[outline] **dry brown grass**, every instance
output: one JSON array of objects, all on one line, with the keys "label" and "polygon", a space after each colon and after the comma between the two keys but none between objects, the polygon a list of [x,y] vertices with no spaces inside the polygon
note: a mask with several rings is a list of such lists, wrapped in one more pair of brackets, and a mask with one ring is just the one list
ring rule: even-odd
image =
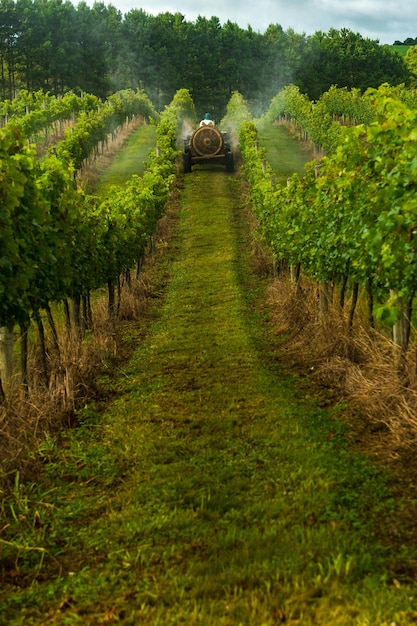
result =
[{"label": "dry brown grass", "polygon": [[316,385],[319,394],[327,395],[333,401],[339,399],[347,402],[353,437],[362,445],[388,459],[407,460],[415,456],[417,444],[417,384],[415,359],[416,349],[412,344],[406,358],[401,360],[389,336],[368,327],[359,314],[355,317],[353,329],[349,332],[346,312],[332,306],[325,318],[320,318],[318,311],[318,290],[316,285],[304,279],[298,287],[290,282],[287,274],[282,274],[273,281],[269,293],[272,310],[272,325],[287,364],[299,374],[307,378],[308,385]]},{"label": "dry brown grass", "polygon": [[[73,337],[68,337],[65,329],[60,329],[60,354],[58,359],[48,339],[48,360],[49,384],[45,385],[39,364],[38,346],[34,338],[31,342],[31,346],[28,367],[29,375],[27,392],[22,388],[20,372],[16,374],[12,381],[6,386],[6,401],[0,408],[0,454],[2,461],[1,468],[3,472],[12,472],[19,470],[21,474],[33,470],[34,454],[40,443],[47,434],[55,433],[64,427],[71,427],[77,425],[77,408],[94,399],[98,393],[96,381],[104,366],[116,361],[115,334],[112,327],[103,316],[104,307],[97,306],[94,313],[97,326],[94,332],[80,343]],[[15,349],[19,352],[18,342]]]}]

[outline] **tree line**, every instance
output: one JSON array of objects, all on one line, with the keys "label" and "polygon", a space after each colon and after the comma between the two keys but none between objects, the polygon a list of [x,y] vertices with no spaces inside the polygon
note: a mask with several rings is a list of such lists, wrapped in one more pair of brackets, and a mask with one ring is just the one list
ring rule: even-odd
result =
[{"label": "tree line", "polygon": [[399,45],[412,46],[417,45],[417,36],[416,38],[412,38],[411,37],[407,38],[403,41],[396,40],[393,45],[397,46]]},{"label": "tree line", "polygon": [[105,98],[111,93],[126,88],[145,90],[158,110],[167,105],[180,87],[190,91],[199,114],[208,110],[219,119],[224,113],[231,94],[236,91],[243,93],[256,114],[266,109],[272,97],[290,82],[296,85],[310,98],[316,99],[333,84],[340,87],[357,88],[378,87],[383,81],[394,85],[408,81],[408,72],[403,60],[390,49],[347,29],[318,32],[312,35],[298,34],[292,29],[285,30],[278,24],[271,24],[264,33],[256,32],[250,27],[243,29],[231,21],[221,24],[218,17],[205,18],[200,16],[193,22],[188,22],[181,13],[162,13],[154,17],[141,9],[134,9],[123,15],[115,6],[97,2],[91,7],[81,1],[76,7],[68,0],[0,0],[0,99],[12,99],[22,88],[31,91],[44,90],[58,96],[70,90],[83,91]]}]

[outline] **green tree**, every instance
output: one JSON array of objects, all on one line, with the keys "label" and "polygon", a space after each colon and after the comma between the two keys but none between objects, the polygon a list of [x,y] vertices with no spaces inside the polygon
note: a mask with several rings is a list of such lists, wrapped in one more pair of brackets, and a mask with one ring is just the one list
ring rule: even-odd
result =
[{"label": "green tree", "polygon": [[56,95],[71,90],[88,92],[103,98],[113,92],[128,89],[144,89],[159,111],[171,101],[177,89],[186,88],[191,92],[199,116],[208,110],[218,119],[224,116],[230,96],[237,91],[243,94],[258,116],[266,109],[274,95],[291,82],[312,99],[317,99],[333,85],[363,90],[385,83],[396,85],[409,81],[410,72],[404,60],[389,49],[346,29],[317,32],[309,37],[295,33],[291,28],[285,32],[279,24],[271,24],[264,34],[241,28],[230,20],[222,26],[218,17],[199,17],[193,22],[187,22],[182,14],[165,12],[156,16],[149,15],[142,10],[133,10],[124,15],[112,5],[96,1],[91,8],[84,0],[75,7],[70,0],[0,0],[0,88],[4,99],[13,99],[21,88],[31,91],[44,90]]},{"label": "green tree", "polygon": [[17,4],[21,17],[21,29],[18,42],[19,58],[19,69],[21,76],[21,81],[29,91],[35,91],[41,89],[57,93],[63,93],[71,87],[74,74],[74,51],[76,47],[75,31],[73,27],[76,20],[76,10],[70,1],[54,0],[18,0]]},{"label": "green tree", "polygon": [[392,53],[387,46],[380,46],[378,41],[364,38],[359,33],[354,33],[348,29],[330,29],[327,34],[319,31],[307,39],[305,54],[301,60],[295,73],[295,82],[312,99],[316,99],[332,85],[340,87],[358,88],[364,91],[369,87],[376,88],[384,82],[394,85],[407,81],[408,77],[407,69],[401,57]]},{"label": "green tree", "polygon": [[261,89],[263,110],[265,110],[273,97],[287,85],[294,82],[294,68],[300,66],[301,60],[305,61],[304,50],[306,46],[305,36],[296,34],[291,28],[285,32],[279,24],[270,24],[260,42],[260,50],[258,68],[262,75],[262,82]]},{"label": "green tree", "polygon": [[20,19],[16,5],[8,0],[0,0],[0,63],[2,99],[10,99],[14,97],[16,89],[16,50],[18,38]]},{"label": "green tree", "polygon": [[417,87],[417,45],[414,45],[408,49],[404,57],[404,62],[410,74],[410,83],[413,88]]},{"label": "green tree", "polygon": [[220,40],[222,28],[218,17],[207,18],[199,16],[194,25],[189,27],[187,34],[186,47],[187,66],[186,73],[186,87],[190,90],[199,116],[203,115],[205,111],[209,111],[213,117],[218,118],[220,109],[225,106],[220,91],[220,83],[221,75],[219,69],[221,62],[221,51]]},{"label": "green tree", "polygon": [[77,5],[77,18],[76,22],[77,34],[77,39],[74,53],[73,82],[77,81],[76,86],[82,90],[99,96],[104,97],[109,93],[110,89],[108,70],[108,60],[106,56],[107,49],[106,38],[106,30],[103,26],[103,22],[98,18],[99,12],[92,9],[83,1]]},{"label": "green tree", "polygon": [[179,13],[173,14],[167,12],[154,17],[151,22],[151,34],[150,45],[153,51],[152,62],[152,68],[157,80],[154,89],[157,89],[157,103],[159,109],[170,102],[174,95],[177,89],[183,87],[188,88],[187,80],[184,76],[184,71],[186,40],[186,24],[183,15]]},{"label": "green tree", "polygon": [[152,16],[141,10],[134,9],[127,13],[121,26],[123,42],[119,54],[119,81],[132,88],[138,87],[146,91],[159,110],[169,103],[178,87],[187,87],[187,78],[184,74],[186,47],[186,33],[188,26],[181,14],[164,13],[157,16]]},{"label": "green tree", "polygon": [[[126,50],[123,40],[122,26],[123,18],[121,11],[110,4],[108,5],[103,2],[95,2],[92,8],[92,14],[91,18],[100,40],[100,44],[106,65],[106,83],[105,90],[117,91],[127,87],[121,75],[120,77],[120,61],[122,60],[124,66],[127,60],[123,57]],[[94,55],[94,49],[90,52]],[[137,82],[134,87],[138,87]]]},{"label": "green tree", "polygon": [[221,105],[226,107],[232,94],[236,92],[245,93],[247,98],[254,102],[261,102],[260,94],[264,92],[262,81],[262,74],[260,70],[262,66],[263,52],[262,46],[263,35],[255,32],[249,27],[245,30],[241,28],[235,23],[228,21],[223,27],[221,34],[221,63],[218,76],[225,100]]},{"label": "green tree", "polygon": [[151,28],[152,19],[143,9],[134,9],[125,14],[121,27],[121,33],[123,44],[118,53],[118,74],[121,80],[125,82],[125,87],[133,88],[138,87],[144,89],[147,93],[151,94],[153,67],[153,58],[151,46]]}]

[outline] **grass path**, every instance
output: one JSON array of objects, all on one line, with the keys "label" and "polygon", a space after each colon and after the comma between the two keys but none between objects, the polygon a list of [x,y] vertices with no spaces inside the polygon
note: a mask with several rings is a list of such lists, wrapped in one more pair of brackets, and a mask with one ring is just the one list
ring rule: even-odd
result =
[{"label": "grass path", "polygon": [[312,156],[306,147],[301,149],[289,132],[286,127],[279,125],[273,125],[267,129],[263,127],[259,133],[259,139],[267,154],[268,161],[276,175],[278,183],[285,185],[288,177],[292,176],[294,172],[302,172],[304,165],[307,161],[312,159]]},{"label": "grass path", "polygon": [[110,167],[98,168],[99,179],[94,189],[95,193],[103,195],[110,189],[112,185],[122,185],[133,175],[143,175],[145,164],[150,150],[156,140],[155,125],[140,125],[137,130],[131,134],[123,148],[115,157]]},{"label": "grass path", "polygon": [[37,497],[38,519],[24,566],[26,585],[5,587],[1,599],[5,625],[101,625],[118,622],[128,625],[274,626],[278,624],[383,626],[412,624],[415,590],[404,567],[414,564],[416,553],[401,554],[395,508],[387,478],[361,456],[350,452],[340,424],[297,392],[297,383],[274,363],[265,323],[265,308],[260,305],[265,281],[250,273],[249,232],[239,200],[238,181],[222,172],[197,170],[186,179],[174,256],[169,261],[170,282],[165,302],[144,341],[138,340],[136,354],[117,379],[118,395],[103,416],[85,413],[83,424],[66,443],[49,451],[48,473],[37,488],[45,491]]}]

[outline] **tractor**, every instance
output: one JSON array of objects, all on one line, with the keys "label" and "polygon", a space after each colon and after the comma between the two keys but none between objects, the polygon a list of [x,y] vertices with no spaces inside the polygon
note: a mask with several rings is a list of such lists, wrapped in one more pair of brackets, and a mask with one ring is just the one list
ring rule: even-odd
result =
[{"label": "tractor", "polygon": [[183,167],[184,174],[192,171],[192,166],[196,164],[221,164],[225,166],[227,172],[234,172],[234,156],[230,146],[228,134],[217,129],[213,122],[210,124],[202,124],[191,134],[184,140]]}]

